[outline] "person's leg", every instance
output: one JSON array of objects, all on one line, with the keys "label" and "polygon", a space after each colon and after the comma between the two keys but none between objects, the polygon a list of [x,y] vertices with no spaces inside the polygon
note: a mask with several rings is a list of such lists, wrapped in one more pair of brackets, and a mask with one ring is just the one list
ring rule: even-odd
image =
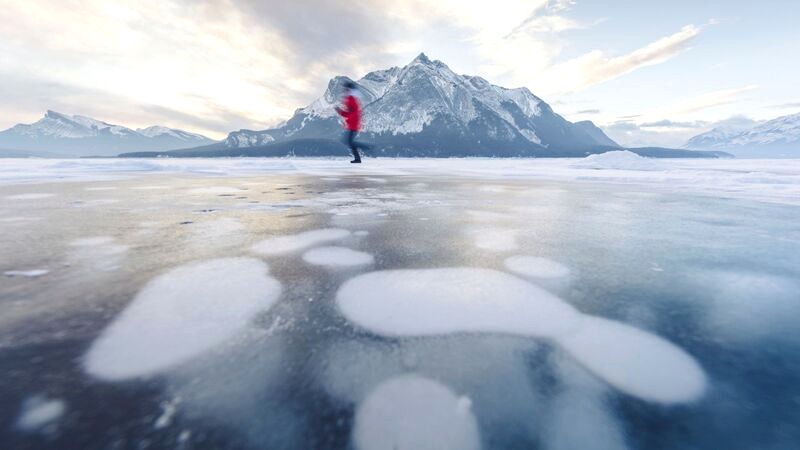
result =
[{"label": "person's leg", "polygon": [[360,154],[359,155],[358,148],[359,144],[356,143],[355,138],[357,132],[351,130],[348,134],[348,144],[354,157],[354,161],[361,161]]}]

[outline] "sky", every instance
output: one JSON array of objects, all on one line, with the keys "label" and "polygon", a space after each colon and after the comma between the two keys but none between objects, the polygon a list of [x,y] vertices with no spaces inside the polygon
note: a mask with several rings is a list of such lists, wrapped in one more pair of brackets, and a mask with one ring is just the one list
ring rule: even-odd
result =
[{"label": "sky", "polygon": [[329,79],[339,74],[359,78],[370,71],[408,64],[420,51],[449,65],[457,73],[479,75],[503,87],[527,87],[570,121],[592,120],[622,145],[682,146],[688,138],[719,125],[741,126],[800,111],[800,26],[800,3],[796,0],[705,0],[637,0],[483,0],[276,0],[0,0],[0,129],[36,121],[49,109],[68,114],[83,115],[135,128],[158,124],[201,133],[218,140],[235,129],[265,129],[289,118],[293,112],[323,94]]}]

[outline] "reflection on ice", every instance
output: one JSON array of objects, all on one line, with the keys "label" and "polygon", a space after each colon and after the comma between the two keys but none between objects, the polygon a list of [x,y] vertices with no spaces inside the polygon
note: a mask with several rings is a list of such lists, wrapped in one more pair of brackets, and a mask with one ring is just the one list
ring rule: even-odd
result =
[{"label": "reflection on ice", "polygon": [[256,314],[269,308],[279,297],[281,285],[267,274],[267,266],[261,261],[250,258],[224,258],[185,265],[172,270],[151,280],[92,345],[86,356],[85,365],[87,372],[102,379],[115,380],[151,375],[184,362],[218,345],[242,331]]},{"label": "reflection on ice", "polygon": [[480,448],[480,439],[476,421],[471,411],[471,403],[468,398],[456,396],[450,389],[435,381],[412,374],[396,377],[382,383],[357,407],[352,440],[358,450],[468,450]]}]

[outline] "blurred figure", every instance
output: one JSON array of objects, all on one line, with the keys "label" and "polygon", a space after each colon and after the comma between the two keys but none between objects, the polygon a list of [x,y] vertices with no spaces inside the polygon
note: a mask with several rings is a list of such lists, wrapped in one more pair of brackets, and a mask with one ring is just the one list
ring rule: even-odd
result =
[{"label": "blurred figure", "polygon": [[357,87],[355,83],[351,81],[344,82],[344,92],[342,100],[342,108],[336,107],[336,112],[344,118],[344,123],[345,133],[343,141],[350,149],[354,158],[350,163],[361,163],[361,159],[358,148],[369,149],[368,145],[356,141],[355,139],[357,134],[360,130],[361,122],[361,106],[358,97]]}]

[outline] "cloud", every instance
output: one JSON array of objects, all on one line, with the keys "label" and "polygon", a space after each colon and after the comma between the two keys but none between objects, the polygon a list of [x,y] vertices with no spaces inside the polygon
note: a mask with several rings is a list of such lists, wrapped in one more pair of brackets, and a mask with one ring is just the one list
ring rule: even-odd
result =
[{"label": "cloud", "polygon": [[683,122],[677,121],[673,121],[664,119],[659,121],[642,123],[638,127],[645,128],[661,128],[694,129],[705,126],[709,123],[705,121],[687,121]]},{"label": "cloud", "polygon": [[673,117],[693,113],[710,108],[735,102],[739,100],[742,94],[758,89],[759,85],[748,85],[742,87],[712,91],[688,98],[669,106],[654,109],[644,114],[645,117]]},{"label": "cloud", "polygon": [[800,108],[800,102],[792,102],[788,103],[778,104],[768,106],[769,108],[776,109],[791,109]]},{"label": "cloud", "polygon": [[596,50],[570,60],[555,65],[536,79],[535,85],[542,86],[544,91],[549,91],[554,94],[565,94],[574,92],[614,79],[643,67],[659,64],[665,62],[689,48],[690,44],[700,33],[701,29],[693,25],[686,25],[679,31],[669,36],[657,40],[647,45],[622,56],[610,57],[600,50]]},{"label": "cloud", "polygon": [[601,111],[598,109],[585,109],[587,110],[582,110],[575,112],[576,116],[578,114],[599,114]]}]

